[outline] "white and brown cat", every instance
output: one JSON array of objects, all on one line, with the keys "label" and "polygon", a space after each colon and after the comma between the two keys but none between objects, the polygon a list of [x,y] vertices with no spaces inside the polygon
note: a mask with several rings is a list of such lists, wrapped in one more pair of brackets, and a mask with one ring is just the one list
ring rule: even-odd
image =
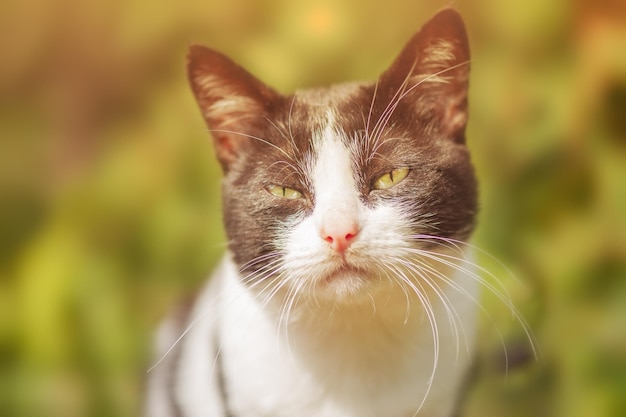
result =
[{"label": "white and brown cat", "polygon": [[389,68],[373,83],[354,83],[301,91],[289,96],[278,94],[225,56],[202,46],[192,46],[187,60],[190,83],[212,136],[223,171],[223,212],[230,250],[190,309],[167,320],[159,333],[158,356],[165,358],[149,373],[147,417],[449,417],[453,412],[463,380],[472,359],[480,277],[476,275],[466,241],[473,229],[477,208],[477,186],[465,141],[469,63],[468,41],[463,22],[456,10],[440,11],[415,34]]}]

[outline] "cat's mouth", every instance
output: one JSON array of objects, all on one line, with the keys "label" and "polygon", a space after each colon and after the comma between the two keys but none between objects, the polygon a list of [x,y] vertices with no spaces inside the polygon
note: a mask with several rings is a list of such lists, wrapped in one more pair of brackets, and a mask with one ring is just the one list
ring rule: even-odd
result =
[{"label": "cat's mouth", "polygon": [[319,282],[322,287],[329,289],[335,292],[344,294],[357,292],[367,284],[370,275],[366,269],[354,266],[344,262],[342,264],[326,273]]},{"label": "cat's mouth", "polygon": [[340,279],[346,276],[350,277],[351,276],[365,276],[366,272],[364,269],[355,267],[347,264],[343,264],[332,271],[325,276],[325,281],[331,281],[336,279]]},{"label": "cat's mouth", "polygon": [[352,302],[362,298],[369,293],[372,288],[372,274],[370,270],[345,263],[344,263],[329,271],[318,279],[315,293],[316,297],[320,296],[334,302],[339,302],[343,301]]}]

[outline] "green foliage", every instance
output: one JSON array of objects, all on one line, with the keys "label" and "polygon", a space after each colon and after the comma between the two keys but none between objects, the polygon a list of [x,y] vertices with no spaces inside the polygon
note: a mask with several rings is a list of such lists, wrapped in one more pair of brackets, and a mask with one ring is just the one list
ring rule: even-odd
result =
[{"label": "green foliage", "polygon": [[[409,36],[434,12],[449,2],[388,1],[298,2],[282,0],[193,2],[30,0],[0,5],[0,242],[0,414],[11,416],[138,416],[145,370],[150,365],[150,336],[160,317],[177,299],[199,287],[225,247],[220,217],[219,174],[207,132],[184,79],[184,54],[189,43],[203,43],[222,50],[280,91],[328,83],[375,78],[390,62]],[[523,329],[496,298],[485,293],[486,316],[480,331],[481,346],[475,379],[464,408],[464,416],[621,416],[626,414],[626,56],[625,9],[616,2],[477,1],[455,2],[467,21],[472,47],[469,142],[481,182],[482,214],[474,243],[495,256],[521,279],[517,282],[500,263],[485,255],[483,264],[501,278],[532,330],[541,355],[535,361]]]}]

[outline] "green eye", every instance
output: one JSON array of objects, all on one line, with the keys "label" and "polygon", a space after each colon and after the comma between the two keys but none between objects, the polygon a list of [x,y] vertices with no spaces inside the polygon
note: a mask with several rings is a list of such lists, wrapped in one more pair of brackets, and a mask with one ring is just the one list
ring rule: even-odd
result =
[{"label": "green eye", "polygon": [[268,192],[274,196],[287,199],[298,199],[302,197],[302,193],[294,189],[278,185],[271,185],[267,187]]},{"label": "green eye", "polygon": [[396,185],[400,182],[406,178],[409,172],[409,168],[404,167],[393,170],[383,175],[376,179],[374,183],[374,189],[383,190],[388,189]]}]

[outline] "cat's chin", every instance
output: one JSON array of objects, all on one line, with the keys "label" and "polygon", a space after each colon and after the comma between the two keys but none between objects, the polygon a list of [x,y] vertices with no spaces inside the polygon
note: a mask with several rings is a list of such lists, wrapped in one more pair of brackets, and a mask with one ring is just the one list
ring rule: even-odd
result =
[{"label": "cat's chin", "polygon": [[319,280],[316,290],[316,297],[322,297],[336,301],[345,301],[352,302],[364,298],[370,299],[368,295],[373,290],[373,281],[370,275],[367,271],[357,268],[351,267],[342,267],[324,276]]}]

